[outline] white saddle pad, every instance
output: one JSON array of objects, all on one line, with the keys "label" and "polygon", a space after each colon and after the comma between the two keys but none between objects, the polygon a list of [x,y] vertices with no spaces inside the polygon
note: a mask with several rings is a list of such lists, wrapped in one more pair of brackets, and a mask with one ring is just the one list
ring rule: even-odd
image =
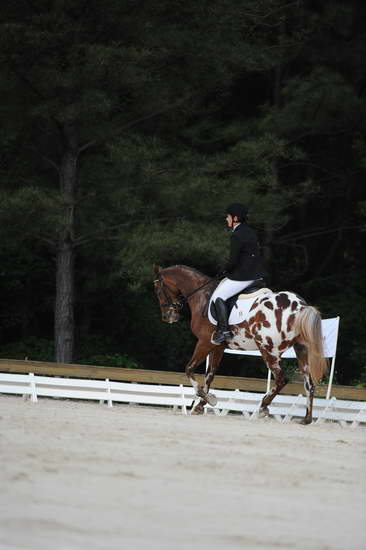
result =
[{"label": "white saddle pad", "polygon": [[[240,294],[237,301],[230,314],[228,321],[229,325],[234,325],[243,322],[246,318],[255,299],[259,296],[273,293],[270,289],[266,288],[262,288],[252,293],[246,294]],[[211,305],[212,299],[211,297],[208,309],[208,319],[213,325],[217,325],[217,321],[212,317],[211,312]]]}]

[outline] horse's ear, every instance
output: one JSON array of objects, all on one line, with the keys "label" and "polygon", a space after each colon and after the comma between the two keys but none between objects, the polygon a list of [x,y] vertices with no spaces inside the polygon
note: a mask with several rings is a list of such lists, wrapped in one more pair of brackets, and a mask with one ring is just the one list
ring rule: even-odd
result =
[{"label": "horse's ear", "polygon": [[162,270],[162,267],[156,264],[154,264],[153,267],[154,273],[156,277],[157,275],[157,278]]}]

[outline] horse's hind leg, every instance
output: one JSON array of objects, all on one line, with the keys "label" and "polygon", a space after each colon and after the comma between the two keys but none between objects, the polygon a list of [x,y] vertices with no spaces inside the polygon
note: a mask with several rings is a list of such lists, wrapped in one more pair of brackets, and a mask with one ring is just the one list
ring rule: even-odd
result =
[{"label": "horse's hind leg", "polygon": [[268,407],[275,397],[287,383],[287,381],[285,378],[284,373],[280,365],[280,356],[268,352],[267,350],[263,349],[257,344],[264,360],[268,368],[272,371],[274,378],[274,386],[263,398],[259,410],[259,416],[268,416],[269,412]]},{"label": "horse's hind leg", "polygon": [[314,396],[315,386],[311,377],[308,362],[307,350],[306,346],[301,344],[295,343],[294,348],[298,361],[301,374],[304,376],[304,388],[306,393],[307,399],[307,403],[306,414],[304,418],[301,423],[306,425],[312,423],[312,416],[313,400]]}]

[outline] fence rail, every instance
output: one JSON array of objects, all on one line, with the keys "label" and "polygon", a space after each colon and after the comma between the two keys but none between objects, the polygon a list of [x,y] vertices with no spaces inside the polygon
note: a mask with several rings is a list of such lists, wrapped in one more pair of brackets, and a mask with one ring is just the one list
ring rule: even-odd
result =
[{"label": "fence rail", "polygon": [[[112,367],[105,367],[86,365],[31,361],[25,360],[0,359],[0,372],[19,374],[31,372],[38,375],[56,376],[102,380],[107,380],[153,384],[180,385],[188,384],[187,378],[184,373],[138,369],[132,369]],[[216,375],[212,384],[212,388],[227,390],[239,390],[249,392],[266,392],[267,379],[237,377]],[[361,401],[366,401],[366,388],[361,388],[348,386],[332,385],[332,397],[339,399]],[[298,395],[303,393],[303,384],[299,382],[289,382],[281,392],[282,395]],[[326,397],[327,385],[317,385],[315,397]],[[203,375],[197,375],[199,382],[203,382]]]},{"label": "fence rail", "polygon": [[[29,396],[32,402],[36,403],[39,397],[52,397],[83,400],[96,400],[102,403],[106,402],[109,407],[113,407],[113,403],[123,403],[166,406],[181,410],[183,414],[187,414],[187,407],[191,406],[195,396],[193,388],[180,385],[165,385],[117,382],[108,379],[98,380],[41,376],[33,373],[23,374],[0,373],[0,393]],[[366,423],[366,402],[348,401],[338,400],[334,396],[330,399],[314,398],[313,417],[316,422],[335,421],[344,426],[356,427]],[[237,390],[215,390],[217,401],[216,407],[205,406],[205,413],[211,408],[215,414],[224,415],[230,412],[240,413],[249,419],[257,418],[263,393],[244,392]],[[269,407],[270,414],[277,420],[281,422],[288,422],[297,417],[305,417],[306,399],[303,395],[293,396],[278,395]]]}]

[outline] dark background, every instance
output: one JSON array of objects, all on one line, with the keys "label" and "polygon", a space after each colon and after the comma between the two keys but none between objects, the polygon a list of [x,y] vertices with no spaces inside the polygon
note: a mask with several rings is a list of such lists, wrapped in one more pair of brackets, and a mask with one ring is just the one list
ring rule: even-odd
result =
[{"label": "dark background", "polygon": [[[107,365],[182,371],[194,347],[187,310],[179,325],[163,325],[152,285],[152,264],[186,264],[213,276],[226,261],[229,234],[225,231],[225,205],[236,200],[250,205],[250,223],[258,232],[272,290],[291,289],[319,308],[324,317],[341,316],[335,379],[340,384],[366,384],[365,321],[366,306],[364,245],[366,205],[364,186],[366,171],[366,9],[364,2],[203,1],[97,1],[5,0],[2,4],[0,28],[0,238],[0,357],[58,360]],[[219,373],[247,376],[265,376],[266,368],[259,360],[225,357]]]}]

